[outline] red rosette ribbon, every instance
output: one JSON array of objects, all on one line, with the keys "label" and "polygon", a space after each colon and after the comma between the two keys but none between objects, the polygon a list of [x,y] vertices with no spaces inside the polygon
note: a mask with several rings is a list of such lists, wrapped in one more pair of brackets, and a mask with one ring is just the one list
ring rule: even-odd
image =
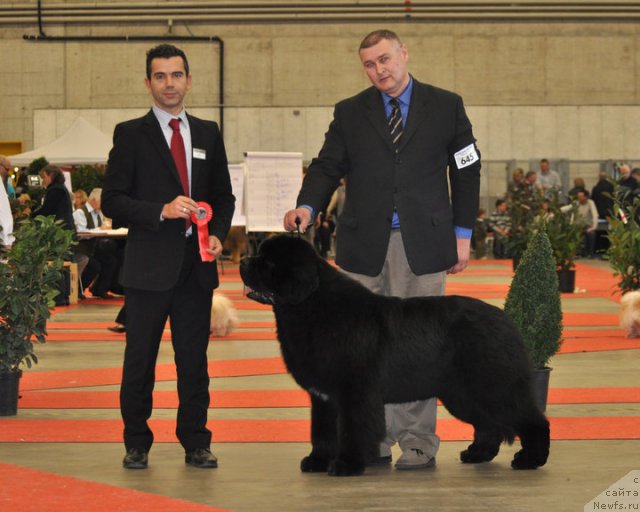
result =
[{"label": "red rosette ribbon", "polygon": [[212,219],[213,215],[211,206],[205,202],[197,202],[198,210],[190,215],[193,224],[197,225],[199,248],[201,259],[204,262],[214,261],[214,256],[208,253],[209,243],[208,223]]}]

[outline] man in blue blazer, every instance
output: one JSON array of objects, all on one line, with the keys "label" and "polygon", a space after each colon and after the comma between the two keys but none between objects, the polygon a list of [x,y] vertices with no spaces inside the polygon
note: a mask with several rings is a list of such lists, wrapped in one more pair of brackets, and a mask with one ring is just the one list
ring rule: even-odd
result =
[{"label": "man in blue blazer", "polygon": [[[187,221],[198,208],[197,202],[206,202],[213,208],[213,217],[208,226],[208,246],[205,251],[214,258],[219,256],[232,219],[235,199],[232,192],[224,144],[217,123],[202,120],[186,114],[183,103],[191,82],[187,58],[182,51],[171,45],[161,45],[148,51],[146,85],[153,98],[154,106],[146,116],[119,124],[114,130],[114,144],[110,153],[102,200],[103,212],[118,224],[129,228],[121,279],[124,287],[127,312],[126,346],[120,396],[126,454],[122,465],[129,469],[146,469],[153,436],[147,422],[151,414],[156,360],[163,330],[169,317],[177,371],[179,403],[176,434],[185,451],[185,463],[204,468],[217,467],[217,460],[210,450],[211,433],[206,427],[209,402],[207,350],[209,335],[212,294],[218,283],[216,261],[202,262],[199,250],[197,226]],[[172,147],[178,131],[183,157],[174,157]]]},{"label": "man in blue blazer", "polygon": [[[370,289],[381,294],[405,297],[444,294],[445,274],[461,272],[468,265],[471,233],[479,207],[480,156],[461,97],[454,93],[416,81],[408,72],[408,49],[394,32],[379,29],[366,36],[360,45],[359,56],[373,87],[338,103],[319,155],[310,164],[297,200],[297,208],[285,213],[284,229],[307,228],[317,212],[324,210],[341,178],[346,177],[346,201],[337,226],[336,261],[341,268]],[[379,458],[372,462],[391,463],[391,445],[398,441],[403,453],[396,463],[398,469],[433,468],[440,440],[435,434],[436,400],[422,402],[386,405],[387,437],[381,445]]]}]

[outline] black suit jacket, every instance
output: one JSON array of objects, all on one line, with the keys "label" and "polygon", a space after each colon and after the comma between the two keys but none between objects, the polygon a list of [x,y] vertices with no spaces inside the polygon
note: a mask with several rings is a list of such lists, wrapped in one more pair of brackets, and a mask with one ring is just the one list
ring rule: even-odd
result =
[{"label": "black suit jacket", "polygon": [[[114,145],[110,153],[102,197],[102,209],[105,215],[112,218],[115,223],[129,228],[121,279],[124,287],[156,291],[168,290],[176,284],[183,260],[185,239],[185,219],[160,219],[162,207],[184,192],[168,145],[155,115],[151,110],[146,116],[116,125],[114,133]],[[208,226],[209,233],[224,241],[230,227],[235,201],[232,191],[223,141],[216,123],[187,116],[191,133],[192,147],[206,151],[205,159],[192,158],[191,196],[196,201],[205,201],[213,207],[213,218]],[[199,274],[199,281],[205,289],[212,289],[218,285],[216,261],[204,263],[199,260],[196,270]]]},{"label": "black suit jacket", "polygon": [[374,276],[381,272],[387,250],[394,206],[398,212],[406,255],[412,271],[418,275],[446,270],[457,262],[457,249],[454,226],[473,228],[479,206],[480,158],[471,165],[458,169],[454,156],[457,151],[476,143],[461,97],[451,92],[418,82],[414,78],[411,102],[397,154],[391,140],[381,93],[373,87],[337,104],[324,144],[318,156],[310,165],[297,201],[298,206],[306,204],[318,211],[323,210],[342,176],[346,176],[346,198],[343,212],[338,223],[336,261],[344,270]]}]

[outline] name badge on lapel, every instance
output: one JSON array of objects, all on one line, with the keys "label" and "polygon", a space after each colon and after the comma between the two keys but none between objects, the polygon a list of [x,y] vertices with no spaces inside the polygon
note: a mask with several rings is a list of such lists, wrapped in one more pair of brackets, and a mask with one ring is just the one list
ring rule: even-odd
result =
[{"label": "name badge on lapel", "polygon": [[193,147],[193,158],[198,159],[205,160],[206,158],[206,150]]}]

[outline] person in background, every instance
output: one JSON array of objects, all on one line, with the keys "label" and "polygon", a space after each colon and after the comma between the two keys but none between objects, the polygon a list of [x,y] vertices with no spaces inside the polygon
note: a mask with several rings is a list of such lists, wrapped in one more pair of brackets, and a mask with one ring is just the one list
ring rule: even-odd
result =
[{"label": "person in background", "polygon": [[75,232],[75,224],[73,218],[73,213],[71,197],[65,185],[65,177],[61,169],[55,165],[49,164],[41,169],[40,176],[45,192],[40,206],[32,211],[30,216],[33,218],[39,215],[47,216],[49,215],[62,222],[62,227]]},{"label": "person in background", "polygon": [[[100,270],[90,287],[91,294],[95,297],[106,299],[114,298],[109,291],[118,273],[119,267],[118,254],[118,248],[116,240],[96,237],[90,240],[93,244],[93,251],[92,256],[99,264]],[[74,217],[78,231],[83,231],[99,229],[106,229],[110,224],[101,211],[101,188],[94,188],[89,195],[86,203],[81,209],[74,211]]]},{"label": "person in background", "polygon": [[13,184],[11,177],[9,176],[9,172],[11,168],[11,163],[8,157],[4,155],[0,155],[0,177],[7,193],[7,195],[10,201],[16,199],[16,191]]},{"label": "person in background", "polygon": [[471,242],[472,248],[475,252],[474,255],[476,259],[486,259],[486,245],[488,230],[488,221],[486,211],[480,207],[473,230],[473,233]]},{"label": "person in background", "polygon": [[525,174],[523,168],[517,167],[512,173],[512,178],[509,184],[508,189],[508,194],[512,194],[516,193],[525,187]]},{"label": "person in background", "polygon": [[613,195],[614,197],[614,186],[606,171],[599,172],[599,181],[592,189],[591,194],[591,198],[595,204],[598,214],[599,219],[605,219],[609,217],[613,208],[614,202]]},{"label": "person in background", "polygon": [[12,245],[14,240],[13,233],[13,229],[14,223],[9,200],[6,189],[4,187],[0,187],[0,249],[5,249]]},{"label": "person in background", "polygon": [[[418,81],[408,73],[409,49],[393,31],[377,30],[366,36],[360,44],[359,57],[372,86],[355,96],[338,103],[319,155],[310,164],[294,209],[285,214],[283,222],[285,230],[305,229],[313,225],[313,218],[327,205],[341,178],[346,177],[344,210],[338,221],[335,262],[350,276],[374,292],[401,297],[444,295],[445,274],[461,272],[468,265],[471,235],[479,205],[480,157],[462,99],[459,95]],[[395,464],[397,469],[434,468],[440,438],[435,434],[436,400],[386,405],[387,437],[381,445],[376,463],[391,463],[391,446],[398,442],[403,453]]]},{"label": "person in background", "polygon": [[[76,218],[75,212],[80,209],[84,207],[88,200],[88,196],[86,192],[82,189],[78,189],[73,192],[74,220],[80,220]],[[77,221],[76,224],[77,226]]]},{"label": "person in background", "polygon": [[547,199],[543,199],[540,203],[540,210],[537,214],[537,218],[538,218],[544,221],[547,221],[553,218],[555,215],[551,207],[551,201]]},{"label": "person in background", "polygon": [[[589,198],[589,194],[586,190],[582,190],[577,193],[577,213],[578,219],[584,226],[583,235],[584,233],[584,245],[583,253],[587,258],[595,258],[596,232],[598,225],[598,213],[594,202]],[[572,209],[573,205],[566,205],[560,208],[562,212],[566,213]]]},{"label": "person in background", "polygon": [[632,173],[631,167],[626,163],[620,165],[618,169],[620,174],[620,177],[618,181],[619,185],[631,191],[638,187],[638,182],[633,178]]},{"label": "person in background", "polygon": [[[78,265],[79,289],[79,298],[82,299],[86,298],[84,293],[99,275],[101,268],[100,264],[94,256],[95,250],[95,239],[81,238],[74,248]],[[74,207],[73,216],[75,225],[77,231],[86,231],[88,221],[93,225],[93,221],[89,214],[87,205],[88,197],[87,193],[81,189],[77,189],[73,194],[73,203]]]},{"label": "person in background", "polygon": [[536,192],[540,188],[536,185],[537,181],[537,175],[536,171],[531,170],[526,173],[524,182],[523,183],[523,187],[527,196],[532,198]]},{"label": "person in background", "polygon": [[107,327],[108,330],[117,333],[126,333],[126,306],[122,306],[119,311],[115,319],[115,325]]},{"label": "person in background", "polygon": [[[40,170],[40,177],[45,188],[45,192],[40,206],[31,212],[30,217],[34,218],[40,215],[45,216],[53,216],[56,220],[61,222],[62,228],[71,231],[75,234],[75,225],[72,210],[72,202],[71,195],[65,185],[65,177],[61,169],[55,165],[49,164]],[[69,305],[69,300],[70,284],[67,278],[63,274],[59,287],[60,293],[56,296],[55,301],[57,306]],[[72,251],[72,260],[78,264],[78,269],[80,269],[83,259],[79,253],[74,248]]]},{"label": "person in background", "polygon": [[563,199],[560,197],[562,186],[562,184],[560,176],[557,171],[550,168],[549,162],[545,157],[539,161],[540,172],[537,181],[537,185],[542,191],[545,198],[553,200],[557,196],[558,200]]},{"label": "person in background", "polygon": [[493,232],[493,254],[496,259],[503,259],[508,258],[507,244],[511,229],[511,219],[508,211],[508,204],[506,200],[502,199],[497,199],[495,205],[495,209],[490,216],[488,222],[489,229]]},{"label": "person in background", "polygon": [[568,195],[570,200],[576,200],[577,198],[577,193],[580,191],[586,190],[584,179],[580,178],[581,177],[576,177],[574,180],[574,186],[573,188],[569,190]]},{"label": "person in background", "polygon": [[[126,454],[122,462],[125,469],[144,469],[148,467],[148,454],[155,438],[147,420],[151,417],[156,361],[165,324],[169,318],[177,373],[179,402],[176,433],[185,453],[185,464],[199,468],[216,468],[219,462],[210,449],[211,431],[206,427],[210,400],[207,352],[213,291],[218,285],[216,258],[222,254],[222,244],[231,225],[235,200],[232,191],[225,148],[218,124],[189,115],[184,108],[184,99],[192,84],[188,61],[183,51],[173,45],[160,44],[147,52],[145,85],[153,100],[153,108],[142,117],[118,124],[114,131],[102,196],[102,210],[116,225],[129,227],[121,279],[125,294],[126,320],[126,341],[120,397]],[[213,218],[206,226],[208,233],[203,251],[211,261],[201,259],[196,225],[192,223],[192,215],[200,211],[199,201],[212,207]]]}]

